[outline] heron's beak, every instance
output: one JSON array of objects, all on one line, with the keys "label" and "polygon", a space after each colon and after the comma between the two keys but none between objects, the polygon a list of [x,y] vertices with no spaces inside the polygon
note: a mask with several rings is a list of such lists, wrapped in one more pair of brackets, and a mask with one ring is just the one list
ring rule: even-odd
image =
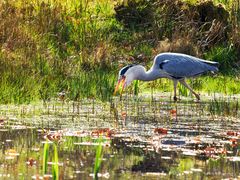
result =
[{"label": "heron's beak", "polygon": [[121,92],[121,96],[125,86],[125,79],[127,78],[123,77],[120,79],[119,79],[114,91],[113,95],[115,95],[117,92],[120,86],[123,86],[120,88],[122,88]]}]

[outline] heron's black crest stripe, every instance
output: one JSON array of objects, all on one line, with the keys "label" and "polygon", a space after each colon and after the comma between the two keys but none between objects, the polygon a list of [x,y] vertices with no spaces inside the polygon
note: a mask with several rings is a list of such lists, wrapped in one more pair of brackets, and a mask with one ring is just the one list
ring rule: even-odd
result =
[{"label": "heron's black crest stripe", "polygon": [[159,68],[162,69],[163,69],[163,65],[167,63],[169,61],[163,61],[159,64]]},{"label": "heron's black crest stripe", "polygon": [[134,66],[134,64],[130,64],[132,65],[129,65],[125,67],[121,70],[120,75],[124,75],[127,71],[128,69]]}]

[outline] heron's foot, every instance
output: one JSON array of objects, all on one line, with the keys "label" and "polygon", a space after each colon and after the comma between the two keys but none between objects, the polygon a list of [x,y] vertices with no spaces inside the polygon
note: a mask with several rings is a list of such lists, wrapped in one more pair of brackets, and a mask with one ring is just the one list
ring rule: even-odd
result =
[{"label": "heron's foot", "polygon": [[199,100],[200,102],[200,94],[195,94],[195,96],[198,102]]},{"label": "heron's foot", "polygon": [[181,99],[179,97],[178,99],[175,95],[173,98],[174,102],[176,102]]}]

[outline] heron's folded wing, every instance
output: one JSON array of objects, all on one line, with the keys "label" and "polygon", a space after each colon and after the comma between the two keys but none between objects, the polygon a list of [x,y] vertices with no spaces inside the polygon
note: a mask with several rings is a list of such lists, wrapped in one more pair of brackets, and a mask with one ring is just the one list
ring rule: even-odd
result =
[{"label": "heron's folded wing", "polygon": [[191,77],[196,76],[203,73],[211,70],[210,66],[200,61],[188,58],[188,59],[181,57],[182,58],[178,58],[169,60],[162,61],[161,65],[160,63],[158,67],[166,73],[173,77],[178,78]]}]

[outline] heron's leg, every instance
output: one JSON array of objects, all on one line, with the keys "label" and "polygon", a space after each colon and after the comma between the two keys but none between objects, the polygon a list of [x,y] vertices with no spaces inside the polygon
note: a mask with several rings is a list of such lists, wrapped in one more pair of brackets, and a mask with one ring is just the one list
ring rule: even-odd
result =
[{"label": "heron's leg", "polygon": [[180,83],[188,89],[194,94],[198,101],[199,99],[200,101],[200,97],[199,94],[198,94],[194,91],[193,90],[186,82],[184,78],[183,80],[180,80]]},{"label": "heron's leg", "polygon": [[177,91],[176,93],[177,85],[178,81],[177,80],[173,80],[174,86],[174,101],[177,101]]}]

